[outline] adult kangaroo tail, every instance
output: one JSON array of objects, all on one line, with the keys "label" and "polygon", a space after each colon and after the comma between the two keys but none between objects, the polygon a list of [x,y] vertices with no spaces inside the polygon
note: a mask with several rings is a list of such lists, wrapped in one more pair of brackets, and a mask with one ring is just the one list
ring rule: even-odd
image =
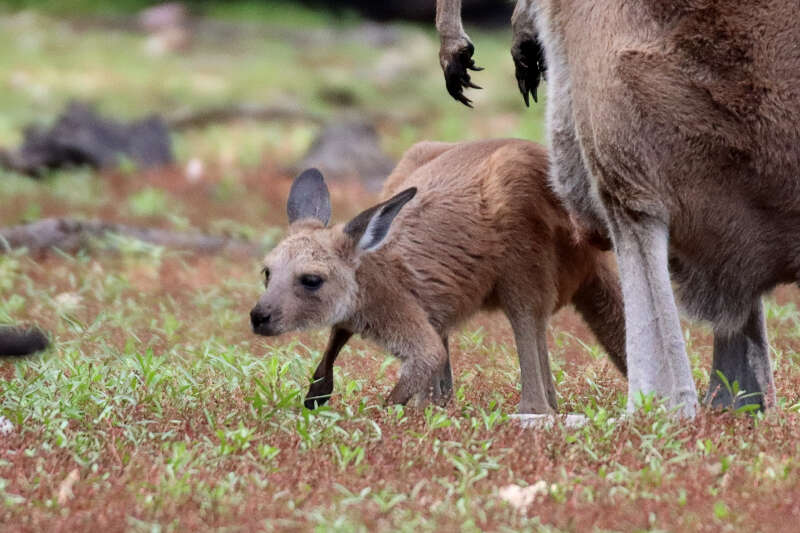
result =
[{"label": "adult kangaroo tail", "polygon": [[22,356],[43,350],[48,346],[49,342],[45,334],[37,328],[33,327],[26,328],[7,326],[0,326],[0,356]]},{"label": "adult kangaroo tail", "polygon": [[597,260],[595,272],[587,278],[573,297],[573,304],[589,326],[615,365],[623,374],[627,376],[626,353],[625,320],[622,293],[617,273],[608,263],[608,257],[602,257]]}]

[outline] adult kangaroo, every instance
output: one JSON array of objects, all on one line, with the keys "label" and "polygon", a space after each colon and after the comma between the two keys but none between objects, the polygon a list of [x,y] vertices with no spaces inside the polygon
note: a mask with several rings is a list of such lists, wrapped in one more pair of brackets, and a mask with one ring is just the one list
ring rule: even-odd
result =
[{"label": "adult kangaroo", "polygon": [[[548,118],[553,188],[589,227],[607,222],[617,253],[625,304],[630,409],[639,393],[656,393],[690,417],[695,412],[697,397],[678,319],[675,296],[692,316],[712,322],[714,333],[713,367],[706,402],[714,406],[773,405],[775,394],[761,295],[780,283],[797,282],[800,275],[800,25],[800,5],[796,2],[711,0],[641,1],[520,0],[515,10],[518,28],[525,27],[542,41],[548,68]],[[455,27],[460,1],[438,0],[438,14],[450,28]],[[725,380],[754,395],[733,398]],[[442,34],[443,47],[456,39]]]},{"label": "adult kangaroo", "polygon": [[388,402],[404,404],[415,395],[423,403],[429,395],[438,403],[445,403],[453,390],[447,338],[454,327],[481,309],[501,309],[511,321],[520,363],[522,387],[520,413],[554,413],[557,407],[546,342],[546,328],[551,314],[571,302],[584,318],[617,367],[625,373],[623,305],[612,254],[600,250],[576,230],[573,221],[547,185],[547,154],[541,146],[526,141],[507,139],[454,144],[430,142],[417,144],[407,151],[384,185],[383,201],[346,223],[328,227],[331,212],[327,187],[318,171],[308,170],[296,178],[288,199],[289,233],[265,258],[266,289],[250,314],[254,332],[271,336],[299,329],[332,326],[330,340],[306,398],[307,407],[325,403],[333,390],[333,365],[341,349],[355,332],[376,342],[403,360],[402,372]]}]

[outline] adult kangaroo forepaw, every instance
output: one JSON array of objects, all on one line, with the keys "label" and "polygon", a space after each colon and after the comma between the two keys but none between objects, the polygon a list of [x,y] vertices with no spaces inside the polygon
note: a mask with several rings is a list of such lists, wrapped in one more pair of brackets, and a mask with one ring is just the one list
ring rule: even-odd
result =
[{"label": "adult kangaroo forepaw", "polygon": [[463,91],[467,88],[482,89],[477,85],[473,83],[468,70],[477,71],[484,70],[476,66],[472,58],[474,51],[474,45],[468,40],[463,38],[453,42],[443,42],[440,51],[440,62],[443,70],[448,93],[455,99],[468,107],[472,107],[472,101],[464,95]]},{"label": "adult kangaroo forepaw", "polygon": [[529,106],[529,94],[534,102],[538,102],[537,95],[537,90],[541,81],[544,77],[546,70],[544,52],[541,45],[535,37],[527,37],[512,44],[511,54],[515,65],[515,73],[519,89],[524,99],[526,106]]}]

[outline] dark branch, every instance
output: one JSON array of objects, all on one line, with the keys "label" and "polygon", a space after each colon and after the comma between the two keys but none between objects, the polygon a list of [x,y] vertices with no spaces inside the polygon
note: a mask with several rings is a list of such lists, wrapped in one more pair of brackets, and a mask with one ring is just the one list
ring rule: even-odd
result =
[{"label": "dark branch", "polygon": [[[36,253],[55,248],[68,252],[72,252],[89,247],[94,239],[105,239],[109,234],[129,237],[152,244],[172,248],[210,254],[223,252],[258,256],[263,250],[256,244],[232,238],[191,233],[174,232],[169,230],[131,226],[99,220],[81,220],[69,218],[48,218],[29,224],[4,228],[0,228],[0,254],[15,249],[26,248],[29,252]],[[115,244],[110,239],[107,244],[113,249]]]}]

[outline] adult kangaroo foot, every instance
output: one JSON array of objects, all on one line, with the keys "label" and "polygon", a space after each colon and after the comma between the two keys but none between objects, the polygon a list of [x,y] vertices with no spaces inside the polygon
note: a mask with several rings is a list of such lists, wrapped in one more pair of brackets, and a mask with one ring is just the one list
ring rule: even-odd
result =
[{"label": "adult kangaroo foot", "polygon": [[[775,402],[775,390],[767,340],[766,327],[762,303],[760,299],[754,302],[753,308],[746,322],[739,330],[732,332],[715,331],[712,369],[708,392],[703,402],[714,407],[736,409],[745,405],[756,405],[761,409],[773,406]],[[735,396],[736,391],[742,391]]]},{"label": "adult kangaroo foot", "polygon": [[680,408],[682,415],[693,417],[696,409],[697,395],[690,368],[668,271],[668,230],[666,224],[654,218],[641,214],[634,219],[621,213],[613,213],[610,217],[615,243],[625,307],[627,370],[629,383],[628,410],[633,412],[639,395],[653,393],[666,401],[669,408]]}]

